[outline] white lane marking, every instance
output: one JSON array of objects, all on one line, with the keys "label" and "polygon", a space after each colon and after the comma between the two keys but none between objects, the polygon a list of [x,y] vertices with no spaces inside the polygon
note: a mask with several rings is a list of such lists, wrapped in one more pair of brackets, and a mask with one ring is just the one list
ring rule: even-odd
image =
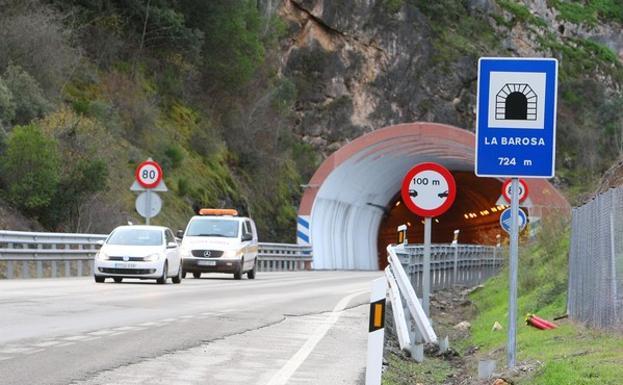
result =
[{"label": "white lane marking", "polygon": [[137,327],[131,326],[123,326],[125,327],[120,327],[112,329],[115,331],[135,331],[144,330],[144,328]]},{"label": "white lane marking", "polygon": [[63,344],[56,345],[56,347],[63,347],[73,345],[76,343],[74,342],[67,342],[65,343],[61,343]]},{"label": "white lane marking", "polygon": [[156,324],[156,322],[147,322],[139,324],[139,326],[148,327],[157,325]]},{"label": "white lane marking", "polygon": [[63,340],[70,341],[77,341],[84,340],[89,338],[89,336],[83,335],[80,335],[76,336],[72,336],[63,338]]},{"label": "white lane marking", "polygon": [[88,333],[89,335],[98,336],[110,335],[116,332],[112,330],[99,330],[101,331],[90,332]]},{"label": "white lane marking", "polygon": [[266,385],[283,385],[287,384],[290,378],[296,371],[326,334],[341,316],[341,312],[354,297],[367,293],[369,291],[361,291],[348,295],[340,300],[331,313],[317,329],[313,333],[304,344],[285,364],[270,380]]},{"label": "white lane marking", "polygon": [[0,357],[0,361],[12,359],[14,357],[10,356],[6,356],[4,357]]},{"label": "white lane marking", "polygon": [[61,343],[61,341],[57,341],[53,340],[52,341],[48,341],[35,344],[34,345],[34,346],[39,347],[47,347],[59,344]]},{"label": "white lane marking", "polygon": [[163,322],[165,323],[172,322],[176,321],[176,318],[167,318],[159,321],[162,323]]},{"label": "white lane marking", "polygon": [[0,354],[27,354],[37,350],[37,349],[38,348],[34,347],[11,346],[10,346],[0,350]]}]

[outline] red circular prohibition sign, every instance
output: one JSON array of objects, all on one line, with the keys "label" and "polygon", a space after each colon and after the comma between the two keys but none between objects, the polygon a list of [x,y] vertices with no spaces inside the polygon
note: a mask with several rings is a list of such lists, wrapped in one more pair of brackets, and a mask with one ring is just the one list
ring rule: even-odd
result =
[{"label": "red circular prohibition sign", "polygon": [[[436,163],[428,162],[424,163],[421,163],[415,166],[408,172],[403,180],[401,191],[401,197],[407,208],[417,215],[424,217],[436,217],[441,215],[444,213],[451,207],[455,200],[456,196],[456,184],[453,176],[446,168]],[[438,207],[431,209],[425,209],[418,206],[413,202],[409,193],[409,187],[412,180],[416,175],[425,171],[432,171],[441,175],[447,183],[448,187],[448,195],[446,200]]]},{"label": "red circular prohibition sign", "polygon": [[[161,166],[156,162],[151,160],[147,160],[138,165],[135,171],[135,178],[138,183],[143,187],[147,189],[155,188],[161,182],[163,174]],[[153,182],[149,183],[145,182],[141,177],[140,172],[146,166],[153,166],[156,170],[156,176]]]}]

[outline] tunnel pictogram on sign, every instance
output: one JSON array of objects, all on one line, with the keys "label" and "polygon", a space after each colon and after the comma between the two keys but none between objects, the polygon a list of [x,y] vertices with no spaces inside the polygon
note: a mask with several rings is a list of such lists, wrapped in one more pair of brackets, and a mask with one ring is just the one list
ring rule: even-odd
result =
[{"label": "tunnel pictogram on sign", "polygon": [[538,97],[529,84],[523,83],[507,83],[496,95],[496,107],[495,120],[537,120],[537,105]]}]

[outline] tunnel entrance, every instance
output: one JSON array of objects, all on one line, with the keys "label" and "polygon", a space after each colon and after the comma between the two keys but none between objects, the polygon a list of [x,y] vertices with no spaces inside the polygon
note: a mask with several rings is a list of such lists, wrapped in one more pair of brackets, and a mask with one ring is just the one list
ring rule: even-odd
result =
[{"label": "tunnel entrance", "polygon": [[[459,243],[476,244],[496,244],[496,235],[501,233],[499,222],[499,215],[504,207],[494,205],[501,192],[502,182],[494,178],[479,178],[472,172],[461,171],[457,172],[451,171],[455,179],[457,187],[457,196],[453,205],[446,213],[432,220],[432,243],[450,243],[453,239],[454,230],[459,229]],[[384,251],[389,244],[396,243],[396,230],[399,225],[407,224],[407,238],[410,243],[423,243],[424,231],[423,217],[416,216],[403,203],[399,192],[397,193],[393,198],[380,224],[378,234],[379,268],[384,269],[387,263]]]},{"label": "tunnel entrance", "polygon": [[[421,243],[423,236],[422,219],[408,213],[400,200],[401,183],[408,170],[418,163],[427,162],[439,163],[452,172],[457,184],[457,198],[452,208],[433,222],[433,242],[451,242],[454,229],[460,229],[459,242],[465,243],[491,244],[500,231],[498,209],[495,204],[501,192],[501,180],[493,178],[477,178],[474,174],[475,137],[472,132],[447,125],[434,123],[409,123],[378,129],[353,140],[327,158],[320,166],[304,189],[297,220],[297,244],[313,246],[313,269],[376,270],[383,267],[385,258],[378,258],[384,254],[385,245],[395,242],[396,226],[410,223],[408,234],[410,242]],[[570,206],[564,197],[545,179],[527,180],[533,205],[529,212],[531,219],[540,217],[546,209],[557,208],[569,212]],[[528,97],[528,120],[530,117],[530,97]]]}]

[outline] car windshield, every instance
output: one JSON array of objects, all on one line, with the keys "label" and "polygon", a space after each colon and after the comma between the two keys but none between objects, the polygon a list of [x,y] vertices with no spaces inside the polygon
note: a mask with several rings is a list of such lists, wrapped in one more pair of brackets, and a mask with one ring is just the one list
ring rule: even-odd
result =
[{"label": "car windshield", "polygon": [[116,230],[113,232],[107,242],[107,244],[114,245],[125,245],[148,246],[162,245],[162,231],[158,230],[124,228]]},{"label": "car windshield", "polygon": [[186,233],[187,236],[210,236],[219,237],[238,238],[238,221],[234,220],[210,218],[201,218],[191,221],[191,222]]}]

